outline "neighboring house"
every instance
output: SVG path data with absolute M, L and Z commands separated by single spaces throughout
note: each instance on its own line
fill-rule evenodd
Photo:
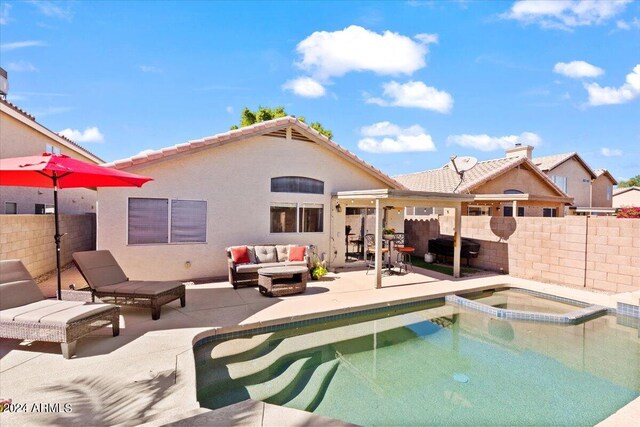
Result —
M 142 153 L 127 159 L 111 162 L 109 166 L 152 177 L 153 181 L 139 189 L 121 188 L 98 188 L 97 248 L 110 250 L 129 275 L 149 279 L 181 279 L 222 276 L 228 274 L 225 247 L 260 243 L 314 245 L 318 255 L 337 265 L 345 260 L 345 215 L 354 208 L 343 208 L 334 196 L 339 191 L 383 189 L 405 190 L 405 187 L 293 117 L 284 117 L 155 151 Z M 388 226 L 403 231 L 404 217 L 385 209 Z
M 575 152 L 546 156 L 547 157 L 534 158 L 533 162 L 544 172 L 548 175 L 555 184 L 575 200 L 573 204 L 568 210 L 566 214 L 596 215 L 611 214 L 615 211 L 611 208 L 613 187 L 617 182 L 606 169 L 592 170 L 588 164 Z
M 613 191 L 613 208 L 628 207 L 640 207 L 640 187 L 636 186 L 630 187 L 618 188 Z
M 613 186 L 618 184 L 617 180 L 605 169 L 595 169 L 594 172 L 597 177 L 591 184 L 592 197 L 591 208 L 605 208 L 604 210 L 612 210 L 613 202 Z
M 507 157 L 479 162 L 476 166 L 466 172 L 462 184 L 458 174 L 447 165 L 438 169 L 393 177 L 411 190 L 424 191 L 468 193 L 475 195 L 475 202 L 463 204 L 462 215 L 515 216 L 539 216 L 563 216 L 565 205 L 571 204 L 572 199 L 562 191 L 541 171 L 530 161 L 532 146 L 517 146 L 507 151 Z M 430 214 L 431 210 L 415 206 L 415 212 L 408 208 L 407 219 L 420 218 L 421 213 Z
M 22 110 L 8 101 L 0 99 L 0 158 L 20 157 L 40 154 L 44 152 L 61 153 L 94 164 L 103 163 L 101 159 L 76 143 L 53 132 L 36 121 L 35 117 Z M 0 186 L 0 214 L 27 214 L 52 213 L 53 205 L 53 191 L 49 188 L 37 188 Z M 61 213 L 74 214 L 90 212 L 95 212 L 96 192 L 90 189 L 67 189 L 59 192 L 59 208 Z

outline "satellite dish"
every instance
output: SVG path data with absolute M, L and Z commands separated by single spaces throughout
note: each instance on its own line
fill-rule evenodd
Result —
M 449 166 L 459 174 L 463 173 L 473 168 L 479 161 L 474 157 L 468 156 L 458 157 L 454 155 L 450 159 Z
M 464 173 L 469 170 L 473 168 L 478 162 L 476 158 L 469 156 L 457 157 L 455 154 L 450 157 L 449 167 L 453 169 L 460 177 L 460 181 L 456 187 L 453 191 L 455 193 L 464 180 Z

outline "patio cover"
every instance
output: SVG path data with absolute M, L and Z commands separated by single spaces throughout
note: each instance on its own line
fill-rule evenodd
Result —
M 461 225 L 461 210 L 463 202 L 473 202 L 475 196 L 471 194 L 461 194 L 388 189 L 379 189 L 377 190 L 366 190 L 337 192 L 333 196 L 338 200 L 352 200 L 365 203 L 374 203 L 376 223 L 375 232 L 375 278 L 376 288 L 381 288 L 382 280 L 382 255 L 383 208 L 388 207 L 400 207 L 421 206 L 455 208 L 454 245 L 454 278 L 460 277 Z

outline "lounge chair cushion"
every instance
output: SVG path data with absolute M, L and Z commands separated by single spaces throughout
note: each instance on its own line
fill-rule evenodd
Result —
M 258 263 L 269 263 L 278 262 L 277 254 L 275 246 L 255 246 L 255 252 Z
M 73 258 L 91 288 L 96 289 L 115 284 L 118 284 L 129 280 L 112 255 L 109 250 L 100 250 L 96 251 L 74 252 Z
M 307 265 L 306 261 L 288 261 L 283 264 L 286 266 L 307 266 Z
M 29 273 L 26 268 L 20 260 L 7 260 L 0 263 L 0 310 L 3 310 L 24 305 L 43 300 L 44 296 Z
M 175 281 L 138 281 L 134 280 L 110 285 L 102 286 L 97 291 L 101 293 L 126 294 L 136 294 L 142 296 L 155 296 L 170 291 L 179 287 L 184 286 L 181 282 Z
M 63 325 L 72 323 L 93 315 L 110 310 L 115 306 L 111 304 L 95 303 L 90 303 L 79 301 L 63 301 L 48 299 L 17 307 L 0 311 L 0 321 L 33 322 L 48 324 L 58 324 Z

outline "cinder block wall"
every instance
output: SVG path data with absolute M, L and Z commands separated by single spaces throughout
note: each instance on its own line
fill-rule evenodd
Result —
M 53 215 L 0 215 L 0 260 L 15 259 L 21 259 L 31 274 L 35 277 L 54 270 L 56 265 L 54 236 L 55 232 L 54 219 Z M 95 235 L 96 223 L 94 214 L 84 214 L 78 215 L 60 214 L 60 234 L 68 233 L 62 238 L 61 251 L 61 261 L 63 266 L 71 261 L 73 252 L 83 250 L 95 250 Z
M 640 290 L 640 220 L 608 217 L 592 217 L 572 216 L 561 218 L 521 217 L 476 217 L 462 216 L 462 237 L 478 240 L 481 244 L 480 257 L 471 260 L 471 265 L 495 271 L 502 269 L 514 276 L 560 284 L 565 284 L 616 293 Z M 453 216 L 439 216 L 439 233 L 445 235 L 453 235 L 454 220 Z M 420 241 L 419 245 L 425 245 L 431 236 L 417 231 L 414 238 Z M 407 221 L 409 226 L 405 225 L 405 231 L 412 227 L 412 221 Z
M 440 227 L 438 219 L 432 218 L 428 219 L 417 219 L 405 220 L 404 226 L 405 238 L 405 244 L 415 248 L 416 250 L 414 254 L 421 257 L 428 252 L 427 248 L 429 239 L 437 238 L 439 235 L 439 231 Z

